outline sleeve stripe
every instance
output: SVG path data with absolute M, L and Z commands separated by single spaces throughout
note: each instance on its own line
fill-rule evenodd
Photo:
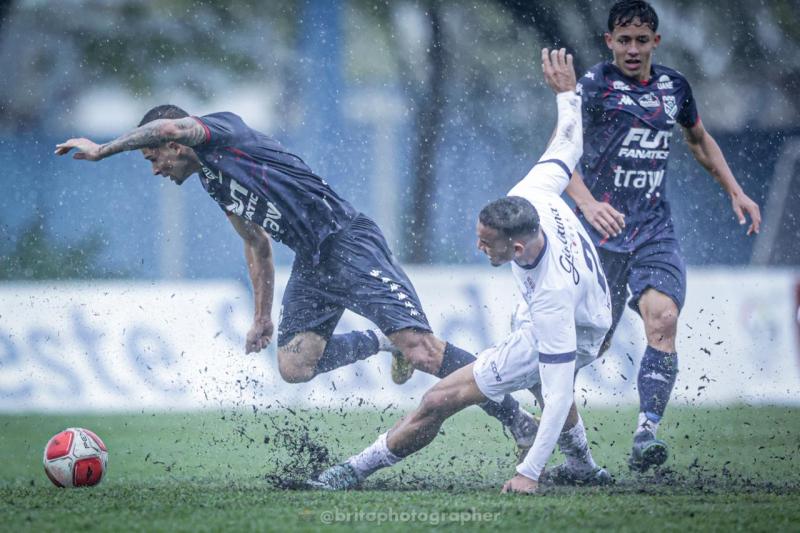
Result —
M 551 163 L 556 164 L 562 168 L 565 172 L 568 178 L 571 179 L 572 173 L 569 169 L 567 165 L 562 161 L 557 159 L 549 159 L 547 160 L 537 161 L 536 165 L 547 163 Z
M 196 120 L 204 129 L 205 133 L 205 143 L 209 142 L 211 137 L 210 130 L 208 126 L 199 118 L 193 116 L 192 118 Z
M 541 363 L 550 364 L 567 363 L 576 360 L 576 351 L 566 353 L 554 354 L 539 353 L 539 360 Z

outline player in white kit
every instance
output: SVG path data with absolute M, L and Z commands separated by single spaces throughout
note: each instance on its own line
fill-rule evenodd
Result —
M 309 483 L 322 489 L 339 490 L 353 488 L 378 469 L 392 465 L 431 442 L 446 419 L 467 406 L 501 398 L 504 394 L 540 385 L 543 408 L 539 429 L 532 447 L 517 468 L 517 475 L 505 484 L 502 492 L 535 492 L 545 465 L 558 441 L 568 461 L 557 470 L 581 482 L 609 476 L 595 464 L 589 451 L 584 428 L 574 404 L 573 386 L 575 370 L 595 360 L 611 322 L 611 306 L 606 281 L 590 239 L 570 207 L 560 198 L 582 153 L 581 98 L 574 93 L 576 82 L 571 56 L 561 51 L 542 50 L 542 65 L 547 83 L 557 93 L 558 125 L 549 147 L 530 172 L 503 198 L 490 203 L 481 211 L 477 227 L 478 247 L 495 267 L 511 262 L 513 273 L 523 296 L 527 313 L 506 339 L 481 353 L 476 362 L 446 377 L 426 393 L 419 407 L 361 453 L 324 471 Z

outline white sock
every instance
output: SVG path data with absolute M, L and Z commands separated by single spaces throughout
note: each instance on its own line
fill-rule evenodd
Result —
M 644 412 L 640 412 L 638 418 L 638 424 L 636 429 L 635 434 L 638 434 L 644 431 L 650 431 L 655 438 L 659 424 L 659 423 L 652 420 L 647 417 Z
M 597 466 L 591 454 L 585 429 L 582 419 L 579 417 L 577 424 L 570 429 L 561 433 L 558 440 L 559 449 L 565 456 L 567 465 L 572 471 L 587 472 L 595 470 Z
M 375 442 L 360 453 L 349 458 L 346 462 L 352 466 L 362 480 L 379 469 L 391 466 L 399 462 L 402 458 L 397 456 L 388 449 L 387 442 L 387 432 L 379 436 Z
M 380 329 L 376 328 L 371 330 L 377 338 L 379 347 L 379 351 L 391 351 L 395 350 L 395 347 L 389 338 L 380 330 Z

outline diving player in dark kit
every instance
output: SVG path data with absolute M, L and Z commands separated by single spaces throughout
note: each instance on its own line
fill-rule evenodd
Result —
M 655 436 L 675 382 L 678 366 L 675 343 L 678 316 L 684 302 L 686 289 L 685 265 L 674 228 L 666 195 L 666 170 L 673 127 L 676 123 L 681 126 L 692 155 L 720 184 L 730 196 L 733 210 L 740 224 L 746 224 L 745 214 L 752 220 L 746 234 L 758 233 L 761 218 L 758 206 L 746 195 L 732 174 L 719 147 L 700 120 L 690 85 L 678 71 L 652 63 L 652 54 L 660 41 L 657 14 L 646 1 L 622 0 L 611 7 L 605 39 L 614 59 L 595 65 L 579 80 L 577 92 L 582 95 L 584 134 L 584 156 L 566 191 L 576 203 L 580 217 L 596 246 L 612 292 L 613 322 L 606 340 L 606 349 L 631 292 L 628 304 L 644 321 L 647 343 L 638 374 L 640 412 L 629 465 L 640 472 L 667 460 L 667 446 Z
M 274 270 L 270 236 L 295 251 L 295 259 L 283 299 L 282 317 L 278 329 L 278 365 L 281 376 L 288 383 L 305 383 L 317 375 L 366 358 L 382 350 L 394 352 L 395 362 L 405 363 L 409 370 L 393 364 L 393 378 L 397 383 L 407 380 L 414 367 L 441 378 L 476 360 L 473 355 L 434 336 L 414 288 L 392 254 L 379 228 L 371 219 L 356 210 L 296 156 L 269 137 L 248 127 L 239 116 L 225 111 L 195 118 L 176 106 L 162 105 L 149 110 L 137 128 L 102 146 L 84 138 L 72 139 L 56 146 L 56 154 L 64 155 L 75 149 L 75 159 L 97 161 L 123 151 L 140 150 L 151 163 L 154 174 L 167 177 L 179 186 L 196 173 L 206 191 L 219 205 L 244 242 L 246 260 L 254 291 L 255 310 L 253 323 L 247 334 L 245 352 L 259 352 L 271 342 L 275 330 L 271 317 L 273 300 Z M 520 449 L 526 450 L 533 442 L 537 425 L 509 394 L 499 403 L 487 402 L 481 407 L 508 427 Z M 375 322 L 379 329 L 333 335 L 335 326 L 346 308 Z

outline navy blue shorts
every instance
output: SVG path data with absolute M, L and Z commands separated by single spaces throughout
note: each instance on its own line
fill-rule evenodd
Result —
M 649 240 L 633 252 L 611 252 L 598 247 L 597 251 L 611 290 L 612 316 L 612 325 L 609 333 L 610 337 L 623 313 L 626 299 L 630 308 L 639 313 L 639 300 L 648 287 L 670 296 L 680 311 L 684 305 L 686 290 L 686 272 L 685 265 L 678 242 L 674 237 Z M 628 288 L 630 292 L 630 300 L 628 300 Z
M 347 229 L 326 240 L 321 250 L 320 263 L 315 266 L 296 258 L 284 293 L 278 331 L 278 346 L 284 346 L 298 333 L 312 331 L 326 339 L 330 338 L 344 310 L 348 309 L 372 321 L 386 334 L 409 328 L 431 332 L 430 327 L 413 285 L 393 256 L 379 227 L 365 215 L 359 214 Z

